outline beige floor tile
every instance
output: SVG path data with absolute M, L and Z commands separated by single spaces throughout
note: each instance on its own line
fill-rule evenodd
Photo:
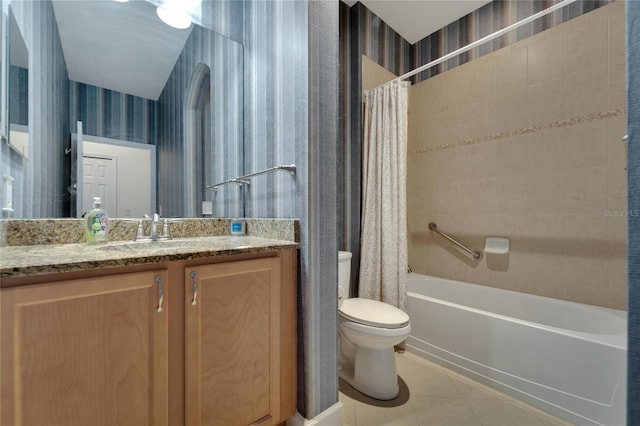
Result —
M 420 363 L 414 360 L 407 354 L 401 354 L 396 357 L 399 361 L 397 364 L 398 374 L 402 380 L 406 383 L 409 389 L 410 395 L 415 396 L 448 397 L 462 397 L 453 382 L 441 367 L 424 363 Z
M 389 401 L 379 401 L 362 394 L 341 379 L 339 398 L 344 407 L 344 426 L 516 426 L 571 426 L 567 422 L 453 371 L 409 353 L 398 353 L 396 357 L 399 378 L 400 394 L 396 399 Z
M 341 392 L 339 394 L 339 400 L 343 405 L 343 426 L 356 426 L 355 409 L 355 404 L 353 400 Z
M 466 401 L 469 406 L 484 426 L 542 426 L 543 424 L 541 420 L 529 410 L 505 400 L 472 399 Z
M 463 398 L 414 397 L 410 401 L 418 422 L 419 426 L 482 426 Z
M 397 367 L 401 365 L 410 368 L 421 368 L 425 367 L 442 372 L 447 372 L 449 370 L 433 362 L 420 357 L 412 353 L 406 352 L 396 352 Z
M 574 426 L 574 424 L 546 413 L 542 413 L 537 415 L 541 422 L 544 426 Z
M 449 375 L 462 397 L 466 400 L 475 399 L 506 399 L 507 396 L 489 387 L 458 375 L 454 373 L 449 373 Z
M 355 405 L 356 425 L 361 426 L 419 426 L 411 405 L 408 402 L 403 405 L 396 407 L 379 407 L 362 404 Z
M 548 426 L 572 426 L 572 423 L 568 422 L 542 410 L 524 403 L 510 396 L 483 384 L 466 377 L 454 371 L 444 369 L 451 378 L 461 394 L 466 401 L 470 400 L 479 399 L 503 400 L 508 402 L 529 412 L 538 418 L 543 425 Z

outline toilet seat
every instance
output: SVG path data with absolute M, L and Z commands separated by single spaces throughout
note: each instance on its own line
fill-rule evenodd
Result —
M 402 337 L 402 341 L 411 333 L 411 325 L 407 323 L 406 325 L 398 328 L 385 328 L 377 326 L 372 326 L 363 324 L 346 319 L 340 323 L 340 327 L 341 331 L 351 331 L 360 333 L 364 335 L 370 336 L 369 339 L 374 337 L 379 338 L 393 338 Z
M 369 326 L 390 329 L 398 329 L 403 328 L 409 324 L 409 316 L 401 310 L 389 304 L 373 300 L 361 298 L 352 298 L 344 300 L 339 310 L 339 314 L 344 318 L 353 322 Z

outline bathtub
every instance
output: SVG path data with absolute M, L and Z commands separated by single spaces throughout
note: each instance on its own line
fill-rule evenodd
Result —
M 409 274 L 407 308 L 413 330 L 406 342 L 407 351 L 440 364 L 577 424 L 624 425 L 626 414 L 626 378 L 627 328 L 625 312 L 477 285 L 412 273 Z

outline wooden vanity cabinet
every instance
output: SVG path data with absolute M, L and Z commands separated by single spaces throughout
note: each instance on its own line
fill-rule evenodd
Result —
M 46 425 L 50 426 L 93 425 L 168 425 L 167 397 L 168 393 L 168 358 L 167 311 L 160 306 L 160 287 L 166 285 L 166 271 L 153 271 L 53 282 L 1 289 L 1 410 L 0 421 L 1 425 Z
M 186 426 L 220 425 L 279 424 L 294 413 L 295 376 L 294 372 L 295 294 L 291 272 L 283 269 L 279 258 L 275 257 L 185 268 L 185 302 L 186 358 L 185 362 L 186 404 Z
M 274 253 L 167 262 L 101 272 L 65 274 L 73 279 L 55 281 L 52 275 L 27 280 L 26 286 L 19 280 L 4 280 L 0 292 L 1 347 L 0 354 L 0 425 L 96 426 L 101 425 L 205 426 L 240 425 L 278 425 L 294 414 L 296 386 L 295 363 L 296 250 L 286 250 Z

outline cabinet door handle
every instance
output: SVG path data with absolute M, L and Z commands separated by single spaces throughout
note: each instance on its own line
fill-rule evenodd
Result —
M 269 414 L 268 414 L 263 417 L 250 424 L 250 426 L 255 426 L 263 423 L 270 422 L 268 421 L 272 420 L 272 416 Z
M 158 285 L 158 306 L 156 310 L 158 313 L 163 311 L 162 305 L 163 303 L 163 283 L 162 285 L 163 277 L 159 275 L 157 276 L 156 277 L 156 282 Z
M 197 272 L 193 271 L 189 274 L 192 278 L 193 292 L 193 298 L 191 303 L 194 307 L 195 306 L 197 302 L 198 291 L 197 280 Z

